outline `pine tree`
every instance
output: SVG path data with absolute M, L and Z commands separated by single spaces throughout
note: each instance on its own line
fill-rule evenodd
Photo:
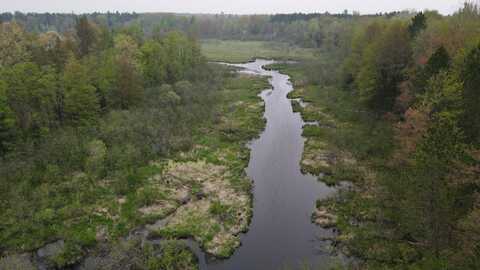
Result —
M 418 74 L 414 82 L 415 89 L 419 94 L 424 92 L 429 80 L 434 76 L 441 72 L 441 71 L 449 69 L 451 60 L 449 54 L 443 46 L 440 46 L 430 57 L 423 69 L 419 69 Z
M 464 108 L 465 110 L 462 118 L 461 125 L 469 142 L 480 143 L 480 44 L 479 46 L 471 50 L 466 57 L 462 73 L 463 83 L 464 83 L 463 96 Z
M 13 130 L 15 121 L 13 113 L 8 105 L 7 97 L 6 92 L 6 83 L 0 80 L 0 157 L 7 151 L 9 142 L 13 139 Z
M 440 71 L 448 69 L 450 65 L 451 60 L 449 55 L 446 49 L 442 46 L 440 46 L 432 55 L 429 59 L 425 67 L 425 71 L 428 78 L 439 73 Z
M 426 20 L 426 16 L 421 12 L 420 12 L 413 18 L 408 30 L 409 30 L 410 35 L 413 39 L 414 38 L 423 30 L 427 27 Z
M 80 56 L 84 56 L 90 53 L 92 50 L 97 38 L 96 35 L 95 29 L 91 23 L 89 21 L 86 16 L 82 16 L 77 20 L 75 28 L 76 30 L 77 37 L 79 40 L 79 50 Z
M 379 113 L 383 113 L 391 111 L 394 105 L 399 92 L 399 85 L 405 78 L 405 70 L 411 60 L 411 50 L 408 38 L 408 33 L 405 26 L 396 22 L 391 25 L 366 48 L 363 57 L 363 66 L 356 78 L 362 100 L 370 109 Z

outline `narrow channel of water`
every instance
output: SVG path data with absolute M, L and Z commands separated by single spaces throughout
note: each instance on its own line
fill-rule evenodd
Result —
M 334 193 L 335 189 L 327 187 L 313 176 L 302 174 L 299 164 L 304 146 L 304 139 L 301 135 L 304 122 L 299 113 L 293 113 L 291 103 L 287 96 L 293 89 L 288 76 L 275 71 L 267 71 L 262 67 L 274 62 L 265 60 L 258 60 L 250 63 L 235 66 L 243 68 L 244 72 L 267 76 L 271 76 L 270 82 L 272 89 L 263 91 L 261 95 L 266 105 L 265 117 L 267 121 L 266 128 L 259 138 L 251 143 L 251 158 L 247 171 L 248 175 L 254 182 L 253 198 L 254 214 L 248 233 L 242 235 L 242 244 L 232 257 L 226 260 L 205 262 L 201 257 L 201 269 L 216 270 L 222 269 L 235 270 L 257 270 L 298 269 L 308 264 L 313 269 L 325 269 L 329 264 L 331 259 L 328 253 L 328 243 L 319 239 L 331 236 L 332 232 L 328 230 L 324 230 L 311 223 L 311 214 L 315 207 L 315 201 L 320 198 L 324 198 Z

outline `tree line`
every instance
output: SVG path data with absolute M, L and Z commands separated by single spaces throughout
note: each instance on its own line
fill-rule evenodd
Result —
M 354 98 L 362 110 L 357 114 L 367 114 L 376 126 L 386 122 L 389 139 L 384 146 L 379 140 L 375 146 L 368 149 L 366 161 L 377 177 L 371 182 L 362 182 L 359 192 L 349 194 L 352 204 L 347 204 L 354 219 L 358 217 L 361 225 L 357 227 L 351 242 L 355 255 L 367 260 L 367 269 L 478 269 L 480 265 L 479 226 L 480 155 L 480 8 L 477 4 L 467 3 L 451 16 L 444 16 L 432 11 L 425 11 L 409 17 L 399 15 L 368 18 L 353 24 L 345 23 L 347 31 L 338 34 L 345 42 L 336 48 L 337 52 L 323 52 L 335 56 L 335 60 L 322 60 L 311 73 L 311 81 L 320 85 L 337 87 L 346 95 Z M 370 138 L 379 138 L 379 129 L 371 127 Z M 363 144 L 359 141 L 350 144 Z
M 77 18 L 72 29 L 62 33 L 52 31 L 39 33 L 26 31 L 18 22 L 4 22 L 0 24 L 0 209 L 0 253 L 33 250 L 56 238 L 75 239 L 72 254 L 77 254 L 75 247 L 83 247 L 95 242 L 90 227 L 93 210 L 86 209 L 102 202 L 106 195 L 99 186 L 104 180 L 115 187 L 108 191 L 125 197 L 142 178 L 141 168 L 151 161 L 167 157 L 173 153 L 190 148 L 195 129 L 215 116 L 221 78 L 205 61 L 196 40 L 181 32 L 174 31 L 148 37 L 141 29 L 125 27 L 113 30 L 81 16 Z M 126 218 L 115 230 L 121 235 L 130 227 Z
M 194 14 L 184 15 L 164 13 L 146 13 L 142 14 L 132 13 L 98 13 L 86 14 L 89 20 L 101 26 L 113 29 L 128 27 L 140 29 L 149 36 L 174 30 L 181 31 L 192 37 L 204 39 L 279 41 L 305 47 L 319 48 L 324 47 L 331 43 L 338 43 L 338 35 L 346 29 L 340 29 L 350 23 L 378 17 L 413 16 L 411 12 L 394 12 L 386 14 L 378 14 L 362 16 L 355 12 L 351 14 L 346 11 L 340 14 L 319 13 L 305 14 L 301 13 L 266 15 Z M 0 21 L 14 21 L 22 25 L 29 31 L 41 32 L 52 31 L 64 33 L 73 27 L 79 15 L 71 14 L 27 13 L 16 12 L 0 14 Z

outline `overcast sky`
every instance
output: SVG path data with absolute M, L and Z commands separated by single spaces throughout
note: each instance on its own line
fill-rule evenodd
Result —
M 196 13 L 219 13 L 252 14 L 306 12 L 327 12 L 336 13 L 341 12 L 345 9 L 359 11 L 363 14 L 410 9 L 422 10 L 427 9 L 434 9 L 446 14 L 451 13 L 459 8 L 464 0 L 0 0 L 0 11 L 47 12 L 69 12 L 81 13 L 97 11 L 102 12 L 108 11 L 163 12 Z

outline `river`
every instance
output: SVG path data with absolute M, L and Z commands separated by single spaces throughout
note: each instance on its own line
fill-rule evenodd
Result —
M 304 123 L 300 114 L 293 112 L 291 102 L 286 96 L 293 88 L 288 76 L 277 71 L 267 71 L 263 67 L 274 62 L 265 60 L 258 60 L 250 63 L 233 65 L 244 69 L 240 72 L 269 76 L 272 88 L 262 92 L 261 96 L 265 103 L 265 117 L 267 121 L 266 127 L 259 138 L 250 143 L 251 157 L 247 171 L 248 176 L 254 181 L 253 198 L 254 215 L 248 232 L 241 237 L 242 244 L 230 259 L 224 260 L 207 260 L 200 258 L 200 269 L 217 270 L 223 269 L 234 270 L 255 270 L 298 269 L 307 265 L 314 269 L 326 269 L 331 261 L 328 244 L 319 239 L 333 235 L 330 230 L 325 230 L 311 223 L 311 214 L 315 207 L 316 200 L 333 194 L 335 190 L 318 181 L 315 176 L 301 174 L 300 162 L 304 144 L 302 133 Z

